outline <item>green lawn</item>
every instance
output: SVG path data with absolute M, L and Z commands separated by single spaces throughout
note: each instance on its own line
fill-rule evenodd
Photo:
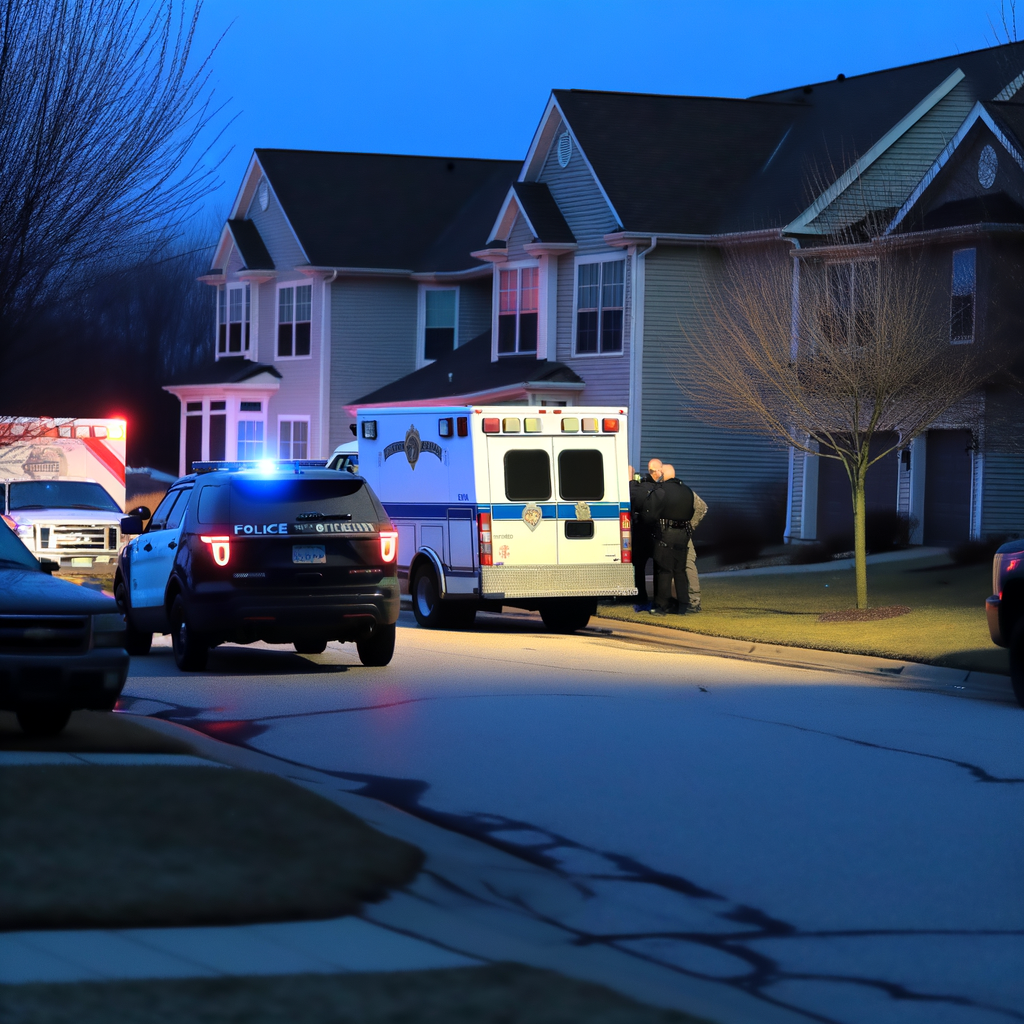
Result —
M 606 617 L 668 626 L 696 633 L 786 645 L 882 656 L 1008 674 L 1007 650 L 993 646 L 985 623 L 984 600 L 991 592 L 991 565 L 955 566 L 942 556 L 868 566 L 869 606 L 908 605 L 913 611 L 895 618 L 859 623 L 818 622 L 820 614 L 856 607 L 853 569 L 831 571 L 706 578 L 702 582 L 702 612 L 696 615 L 657 617 L 633 612 L 631 605 L 602 605 L 598 613 Z

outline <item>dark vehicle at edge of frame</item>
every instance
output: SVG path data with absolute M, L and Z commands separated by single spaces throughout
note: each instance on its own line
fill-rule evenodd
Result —
M 986 600 L 986 615 L 991 638 L 995 644 L 1009 648 L 1011 680 L 1017 701 L 1024 707 L 1024 539 L 1015 539 L 1004 544 L 997 550 L 993 560 L 993 595 Z
M 0 708 L 15 712 L 23 731 L 32 736 L 52 736 L 64 729 L 72 711 L 82 709 L 111 711 L 126 681 L 129 663 L 123 614 L 109 597 L 50 576 L 57 563 L 38 561 L 5 522 L 0 522 Z
M 398 535 L 369 485 L 360 477 L 325 469 L 323 461 L 267 463 L 195 463 L 194 472 L 174 483 L 150 518 L 149 509 L 138 508 L 124 518 L 121 531 L 134 537 L 121 553 L 115 578 L 115 599 L 127 618 L 129 653 L 148 654 L 154 633 L 170 633 L 176 663 L 184 672 L 203 669 L 209 649 L 225 642 L 292 644 L 299 653 L 321 653 L 330 641 L 354 642 L 364 666 L 388 665 L 393 654 L 400 599 L 396 571 Z

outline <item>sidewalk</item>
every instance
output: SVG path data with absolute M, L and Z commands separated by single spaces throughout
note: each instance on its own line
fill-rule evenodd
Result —
M 414 883 L 356 916 L 333 920 L 223 927 L 25 932 L 0 934 L 0 982 L 11 983 L 342 972 L 401 971 L 512 962 L 558 971 L 563 975 L 603 985 L 646 1004 L 679 1010 L 727 1024 L 795 1024 L 804 1017 L 773 1007 L 735 987 L 694 977 L 670 964 L 641 957 L 610 942 L 579 944 L 578 936 L 593 929 L 588 896 L 562 874 L 351 792 L 354 784 L 262 754 L 220 742 L 173 723 L 124 715 L 139 725 L 191 747 L 193 755 L 127 755 L 0 752 L 0 765 L 33 763 L 125 763 L 206 764 L 210 762 L 281 775 L 340 805 L 382 832 L 415 844 L 427 854 L 426 864 Z M 601 920 L 601 930 L 616 931 L 615 920 Z

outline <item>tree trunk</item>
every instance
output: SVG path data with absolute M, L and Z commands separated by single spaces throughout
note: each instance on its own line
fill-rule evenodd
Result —
M 865 482 L 867 466 L 858 468 L 853 480 L 854 543 L 857 608 L 863 610 L 868 608 L 867 587 L 866 542 L 866 491 Z

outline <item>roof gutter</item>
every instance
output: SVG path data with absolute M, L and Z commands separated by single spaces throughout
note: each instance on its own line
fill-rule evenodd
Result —
M 733 244 L 756 243 L 781 239 L 781 227 L 754 231 L 719 233 L 714 234 L 616 231 L 603 236 L 604 242 L 611 247 L 622 248 L 652 240 L 657 239 L 659 244 L 677 245 L 716 246 Z

